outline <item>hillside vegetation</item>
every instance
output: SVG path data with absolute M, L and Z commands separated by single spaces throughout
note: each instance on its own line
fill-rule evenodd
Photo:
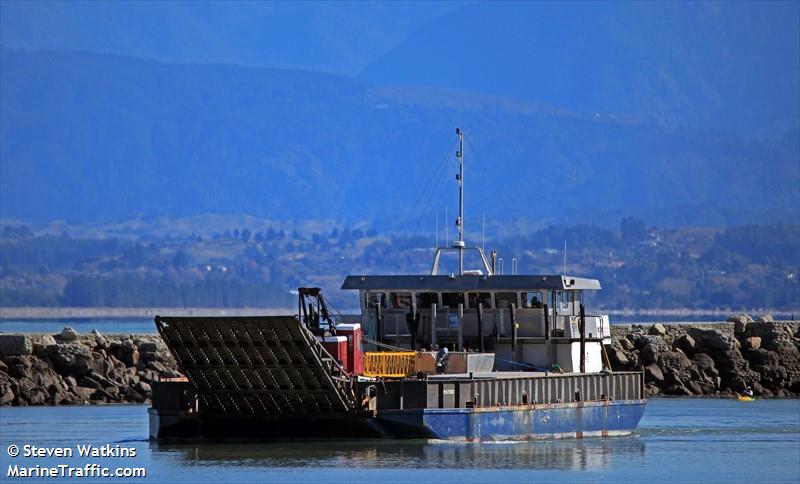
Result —
M 338 227 L 326 232 L 302 233 L 273 227 L 256 231 L 245 227 L 200 235 L 98 239 L 76 239 L 67 235 L 35 234 L 24 226 L 4 227 L 0 244 L 0 302 L 3 306 L 194 307 L 293 307 L 292 291 L 299 286 L 320 285 L 334 305 L 342 310 L 357 307 L 355 295 L 338 291 L 345 274 L 423 274 L 429 271 L 433 244 L 429 237 L 406 237 L 349 227 Z M 520 273 L 561 274 L 564 240 L 568 246 L 568 274 L 599 278 L 604 289 L 588 300 L 592 308 L 619 309 L 683 308 L 733 310 L 763 309 L 793 311 L 800 309 L 800 225 L 744 226 L 722 229 L 694 228 L 658 229 L 628 217 L 615 231 L 590 225 L 552 226 L 524 235 L 489 241 L 487 249 L 496 249 L 504 260 L 505 273 L 510 273 L 513 257 L 518 260 Z M 454 261 L 443 261 L 442 272 L 455 271 Z

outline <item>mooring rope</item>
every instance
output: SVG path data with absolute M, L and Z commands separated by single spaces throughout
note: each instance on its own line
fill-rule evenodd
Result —
M 386 348 L 392 351 L 405 352 L 413 351 L 406 348 L 402 348 L 390 345 L 373 340 L 367 337 L 362 334 L 362 341 L 381 347 Z

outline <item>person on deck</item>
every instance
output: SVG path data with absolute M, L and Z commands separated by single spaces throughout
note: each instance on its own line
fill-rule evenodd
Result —
M 435 365 L 437 373 L 441 374 L 445 372 L 448 358 L 449 354 L 448 355 L 449 351 L 446 345 L 441 344 L 436 354 L 436 363 Z

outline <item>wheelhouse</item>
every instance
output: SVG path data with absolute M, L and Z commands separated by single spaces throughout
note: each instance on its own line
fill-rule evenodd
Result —
M 375 342 L 412 349 L 433 348 L 437 345 L 445 345 L 455 351 L 488 351 L 498 355 L 496 367 L 503 367 L 503 361 L 526 361 L 542 367 L 549 367 L 554 362 L 573 371 L 572 358 L 564 365 L 560 362 L 558 345 L 568 345 L 561 349 L 571 354 L 572 344 L 581 340 L 580 321 L 584 292 L 600 290 L 601 286 L 598 280 L 559 275 L 426 275 L 422 276 L 402 275 L 382 276 L 352 275 L 345 279 L 342 289 L 359 291 L 361 323 L 366 337 Z M 584 344 L 601 346 L 611 336 L 607 316 L 584 314 Z M 603 366 L 598 358 L 595 365 L 598 372 Z

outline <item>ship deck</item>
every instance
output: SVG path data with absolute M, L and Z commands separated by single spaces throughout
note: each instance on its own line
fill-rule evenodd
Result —
M 537 372 L 535 371 L 492 371 L 490 372 L 454 373 L 428 375 L 428 380 L 434 381 L 449 380 L 488 380 L 501 379 L 524 378 L 558 376 L 568 376 L 573 374 L 567 373 Z

